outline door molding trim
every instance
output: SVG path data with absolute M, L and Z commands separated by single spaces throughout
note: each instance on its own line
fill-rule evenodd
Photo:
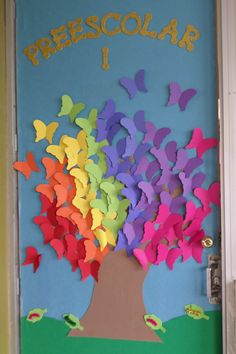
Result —
M 236 20 L 236 4 L 235 0 L 217 0 L 218 40 L 218 59 L 219 81 L 219 95 L 220 99 L 219 104 L 220 136 L 221 198 L 222 248 L 222 270 L 223 314 L 223 336 L 224 354 L 235 354 L 236 350 L 236 332 L 235 328 L 236 310 L 235 301 L 236 281 L 236 177 Z

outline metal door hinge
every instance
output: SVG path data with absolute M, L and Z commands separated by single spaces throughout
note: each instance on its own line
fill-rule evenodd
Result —
M 221 256 L 209 255 L 208 258 L 208 267 L 206 271 L 207 281 L 207 296 L 210 304 L 220 304 L 222 300 L 222 293 L 221 272 Z

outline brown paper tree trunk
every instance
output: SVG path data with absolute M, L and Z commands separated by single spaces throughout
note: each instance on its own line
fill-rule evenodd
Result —
M 90 307 L 84 316 L 81 320 L 84 331 L 76 329 L 70 331 L 69 336 L 93 337 L 142 341 L 161 342 L 160 338 L 156 335 L 154 331 L 147 327 L 144 321 L 143 317 L 146 313 L 143 302 L 143 294 L 142 289 L 144 280 L 146 273 L 133 257 L 128 257 L 126 252 L 123 250 L 118 252 L 110 252 L 105 258 L 99 272 L 99 281 L 95 285 Z

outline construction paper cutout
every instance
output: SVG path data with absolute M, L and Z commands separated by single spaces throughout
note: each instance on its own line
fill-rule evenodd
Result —
M 160 172 L 160 165 L 158 161 L 155 160 L 151 162 L 148 161 L 148 166 L 144 165 L 146 173 L 145 174 L 148 180 L 151 180 L 156 173 Z
M 45 195 L 41 194 L 40 195 L 41 205 L 41 209 L 40 214 L 42 214 L 46 213 L 50 206 L 51 206 L 51 202 L 50 201 Z
M 155 134 L 154 139 L 154 144 L 157 149 L 159 149 L 163 141 L 166 137 L 167 136 L 170 134 L 171 130 L 168 128 L 160 128 L 162 129 L 158 129 Z
M 52 204 L 54 197 L 54 193 L 55 195 L 54 191 L 50 185 L 46 184 L 40 184 L 36 186 L 36 191 L 40 193 L 41 194 L 42 194 L 47 197 L 50 201 Z
M 169 250 L 167 245 L 163 244 L 159 244 L 157 248 L 157 259 L 155 263 L 155 264 L 159 265 L 162 262 L 166 260 Z
M 26 161 L 18 161 L 13 164 L 14 169 L 20 172 L 24 175 L 27 180 L 30 178 L 32 172 L 39 172 L 40 170 L 36 164 L 33 153 L 32 152 L 28 152 L 26 156 Z
M 110 99 L 106 101 L 104 106 L 101 112 L 99 112 L 98 117 L 100 119 L 104 119 L 106 120 L 113 116 L 113 115 L 115 112 L 115 104 L 114 100 Z
M 169 161 L 174 163 L 176 162 L 177 154 L 177 143 L 175 141 L 171 141 L 168 143 L 167 144 L 165 148 L 166 155 Z
M 201 187 L 203 183 L 206 178 L 206 175 L 204 173 L 198 172 L 200 173 L 196 173 L 192 178 L 192 189 L 194 189 L 198 187 Z
M 102 69 L 106 71 L 109 70 L 110 66 L 108 61 L 109 49 L 110 48 L 104 47 L 102 49 Z
M 136 140 L 133 136 L 133 138 L 128 136 L 126 139 L 126 146 L 125 153 L 121 156 L 124 158 L 132 156 L 134 154 L 136 147 Z
M 98 112 L 97 109 L 93 108 L 95 109 L 91 109 L 89 113 L 88 118 L 81 118 L 79 117 L 75 119 L 75 121 L 76 125 L 77 125 L 84 130 L 87 135 L 90 135 L 93 129 L 95 129 L 96 125 L 96 121 Z
M 64 160 L 62 164 L 61 164 L 57 161 L 53 160 L 53 159 L 48 157 L 44 157 L 43 159 L 42 157 L 42 164 L 44 165 L 46 172 L 46 178 L 47 180 L 51 178 L 56 172 L 62 172 L 65 166 Z
M 140 182 L 139 182 L 138 186 L 144 193 L 147 199 L 148 203 L 148 204 L 152 204 L 151 203 L 153 200 L 155 196 L 155 192 L 151 184 L 147 182 L 142 181 Z
M 187 196 L 188 194 L 191 190 L 192 186 L 192 182 L 191 178 L 186 177 L 186 176 L 184 172 L 180 172 L 182 173 L 179 173 L 179 179 L 181 180 L 183 187 L 183 196 Z
M 103 251 L 107 245 L 108 244 L 110 244 L 115 247 L 116 245 L 113 238 L 112 238 L 108 229 L 105 230 L 105 231 L 101 229 L 96 229 L 95 231 L 94 229 L 94 234 L 99 242 L 100 246 L 100 250 Z
M 80 102 L 81 103 L 74 104 L 70 96 L 68 95 L 63 95 L 62 98 L 62 103 L 60 112 L 58 113 L 58 117 L 60 117 L 68 115 L 70 118 L 71 123 L 73 123 L 75 119 L 76 116 L 85 108 L 85 104 Z
M 220 207 L 220 182 L 216 182 L 212 184 L 209 189 L 209 193 L 211 202 L 215 205 L 219 207 Z
M 66 325 L 71 329 L 77 329 L 81 331 L 85 330 L 84 329 L 84 327 L 80 324 L 80 320 L 75 316 L 71 314 L 64 314 L 63 317 L 64 320 Z
M 65 251 L 64 243 L 60 240 L 58 239 L 55 239 L 51 240 L 50 244 L 54 249 L 56 252 L 59 260 L 62 259 L 63 256 Z
M 184 166 L 184 171 L 187 177 L 189 177 L 194 170 L 203 164 L 203 160 L 199 158 L 192 158 L 190 159 L 189 159 L 185 167 Z
M 194 195 L 200 200 L 203 206 L 203 210 L 206 211 L 210 210 L 210 203 L 212 203 L 218 206 L 220 206 L 220 187 L 218 181 L 210 186 L 208 190 L 204 190 L 206 189 L 200 187 L 195 189 L 194 191 Z
M 186 90 L 182 92 L 181 93 L 181 88 L 179 84 L 175 82 L 171 82 L 169 85 L 169 99 L 167 104 L 168 106 L 173 105 L 178 103 L 179 107 L 180 107 L 181 111 L 185 111 L 186 108 L 190 100 L 196 95 L 197 91 L 196 89 L 192 88 Z
M 148 260 L 144 250 L 140 249 L 136 248 L 138 249 L 134 249 L 133 252 L 134 255 L 140 264 L 143 268 L 145 271 L 147 268 L 148 264 Z
M 54 188 L 54 190 L 56 194 L 57 198 L 57 202 L 56 206 L 59 207 L 63 205 L 67 200 L 68 196 L 67 189 L 62 185 L 55 185 Z
M 139 144 L 135 151 L 134 155 L 133 156 L 135 160 L 136 163 L 140 162 L 141 159 L 145 157 L 146 157 L 147 153 L 150 151 L 151 145 L 146 143 L 147 144 L 141 144 L 143 143 Z
M 91 212 L 93 219 L 93 223 L 91 229 L 92 230 L 96 229 L 97 227 L 101 226 L 102 221 L 104 217 L 104 215 L 100 210 L 95 208 L 96 209 L 92 209 Z
M 35 308 L 33 310 L 29 311 L 29 313 L 27 315 L 26 320 L 32 323 L 36 323 L 42 320 L 42 319 L 44 315 L 44 314 L 48 312 L 47 309 Z
M 63 164 L 65 156 L 65 149 L 66 145 L 63 142 L 63 141 L 65 137 L 66 136 L 62 136 L 60 140 L 60 141 L 59 145 L 50 145 L 46 148 L 46 152 L 47 152 L 57 158 L 60 163 Z
M 152 314 L 147 314 L 143 316 L 145 317 L 144 318 L 145 324 L 153 330 L 159 330 L 164 333 L 166 332 L 166 330 L 163 326 L 161 319 L 156 316 Z
M 41 261 L 42 255 L 38 253 L 37 249 L 31 246 L 30 246 L 26 248 L 26 256 L 25 261 L 21 264 L 24 266 L 31 264 L 33 264 L 33 269 L 34 273 L 36 272 L 39 266 Z
M 140 159 L 136 161 L 139 161 L 139 164 L 138 162 L 134 172 L 135 175 L 139 175 L 145 172 L 146 172 L 146 177 L 147 175 L 147 170 L 149 169 L 150 163 L 147 157 L 145 156 L 144 156 Z M 126 171 L 128 166 L 128 170 L 131 166 L 131 163 L 129 167 L 128 165 L 126 168 Z M 119 172 L 122 172 L 120 169 Z
M 123 227 L 123 232 L 127 239 L 128 243 L 129 246 L 134 240 L 136 236 L 134 228 L 132 224 L 126 222 Z
M 145 118 L 145 112 L 142 110 L 136 112 L 133 119 L 137 130 L 143 133 L 146 133 L 147 132 Z
M 210 317 L 209 316 L 205 314 L 204 310 L 201 307 L 194 304 L 189 304 L 191 305 L 185 305 L 185 311 L 187 315 L 195 320 L 206 319 L 204 320 L 209 320 Z
M 39 225 L 43 235 L 44 239 L 44 244 L 46 244 L 50 243 L 53 238 L 54 240 L 55 234 L 55 229 L 54 225 L 51 225 L 50 221 L 47 217 L 47 221 L 46 223 L 42 223 Z M 36 224 L 39 220 L 35 220 L 37 218 L 34 218 L 34 221 Z
M 50 124 L 46 125 L 43 121 L 39 120 L 34 120 L 33 125 L 35 129 L 36 133 L 35 143 L 36 142 L 38 142 L 44 139 L 45 139 L 51 144 L 52 144 L 52 140 L 55 133 L 59 125 L 57 122 L 51 122 Z
M 173 270 L 173 266 L 175 262 L 182 254 L 182 250 L 178 248 L 172 248 L 168 253 L 166 260 L 166 262 L 168 266 L 171 269 L 169 270 Z
M 164 150 L 158 149 L 155 147 L 153 147 L 150 151 L 156 158 L 157 159 L 161 169 L 164 171 L 168 171 L 170 169 L 170 165 L 166 155 L 166 152 Z
M 190 142 L 186 145 L 186 149 L 196 149 L 197 154 L 198 158 L 201 158 L 203 154 L 209 150 L 210 149 L 217 146 L 219 144 L 218 143 L 217 139 L 213 138 L 203 138 L 203 133 L 201 129 L 199 128 L 195 128 L 192 134 L 192 136 Z
M 176 163 L 174 167 L 175 170 L 183 170 L 186 165 L 188 161 L 188 155 L 186 150 L 184 149 L 179 149 L 177 152 L 177 158 Z
M 119 81 L 120 85 L 126 90 L 128 94 L 130 99 L 133 99 L 136 95 L 138 91 L 141 92 L 146 93 L 147 91 L 145 84 L 144 77 L 145 73 L 146 72 L 142 69 L 135 74 L 135 78 L 133 79 L 126 77 L 122 77 Z
M 146 125 L 146 133 L 143 140 L 143 143 L 146 143 L 150 141 L 153 141 L 156 134 L 156 129 L 153 123 L 151 122 L 146 122 L 145 127 Z
M 135 137 L 135 135 L 137 131 L 136 127 L 135 122 L 128 118 L 125 117 L 120 120 L 121 127 L 122 126 L 128 131 L 128 135 L 129 134 L 131 138 Z

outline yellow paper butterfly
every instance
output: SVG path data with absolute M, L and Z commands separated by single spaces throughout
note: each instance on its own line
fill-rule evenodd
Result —
M 34 120 L 33 125 L 35 129 L 36 133 L 35 143 L 36 142 L 38 142 L 44 139 L 45 139 L 51 144 L 52 144 L 52 140 L 55 133 L 59 125 L 57 122 L 52 122 L 48 125 L 46 125 L 43 121 L 36 119 L 38 120 Z
M 46 149 L 47 152 L 57 158 L 61 164 L 63 163 L 65 156 L 65 150 L 66 146 L 67 145 L 63 144 L 63 139 L 67 136 L 65 135 L 61 137 L 59 145 L 49 145 Z
M 116 245 L 116 241 L 112 233 L 109 229 L 104 227 L 105 231 L 101 230 L 103 229 L 98 229 L 94 230 L 94 232 L 95 236 L 99 242 L 100 246 L 100 249 L 102 252 L 107 245 L 108 244 L 112 245 L 114 248 Z

